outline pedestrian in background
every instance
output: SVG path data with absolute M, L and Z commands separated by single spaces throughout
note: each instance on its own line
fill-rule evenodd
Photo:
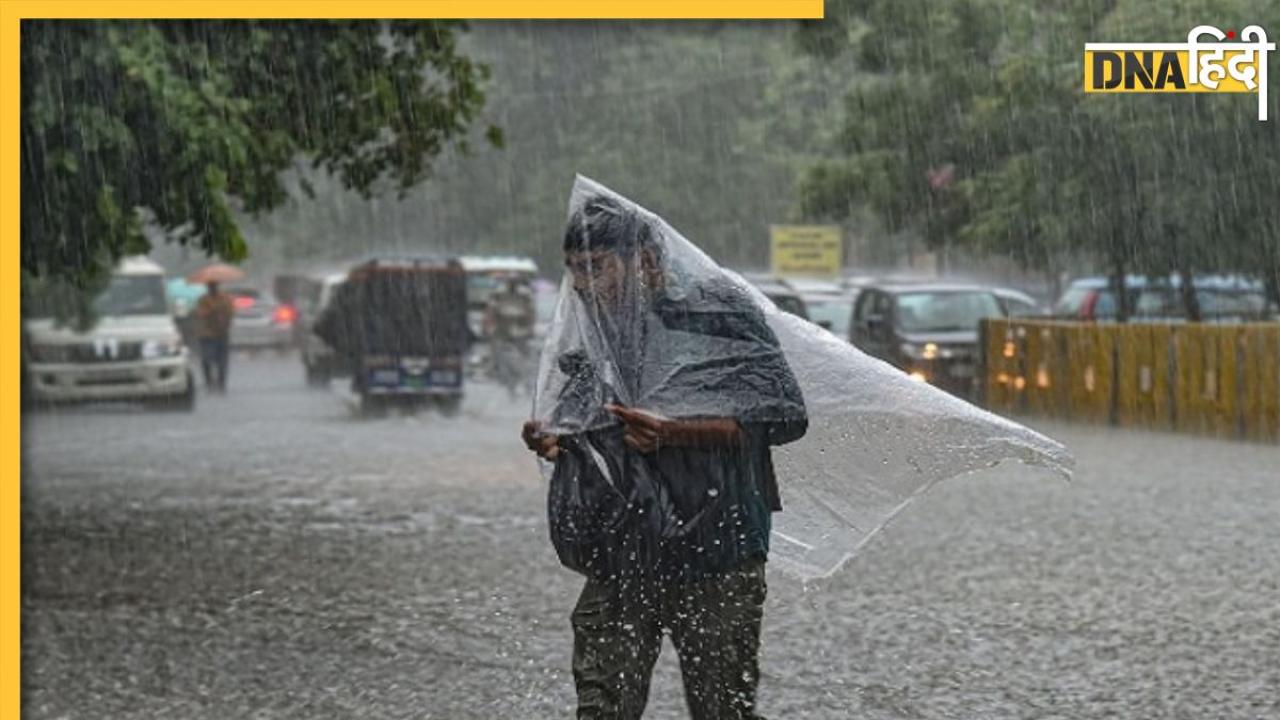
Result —
M 198 301 L 195 309 L 196 325 L 203 374 L 206 386 L 210 392 L 225 393 L 229 361 L 229 335 L 235 313 L 235 305 L 232 297 L 220 291 L 218 282 L 208 282 L 207 291 Z

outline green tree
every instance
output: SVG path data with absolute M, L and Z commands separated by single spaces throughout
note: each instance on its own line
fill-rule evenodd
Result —
M 936 247 L 953 243 L 1015 258 L 1029 268 L 1055 272 L 1074 254 L 1092 259 L 1119 283 L 1128 272 L 1176 273 L 1187 279 L 1203 271 L 1261 272 L 1272 289 L 1280 285 L 1275 264 L 1277 241 L 1274 205 L 1277 156 L 1273 129 L 1258 126 L 1251 107 L 1257 97 L 1087 96 L 1080 86 L 1080 54 L 1089 40 L 1150 42 L 1174 40 L 1207 18 L 1231 18 L 1275 28 L 1280 13 L 1238 0 L 1186 0 L 1154 6 L 1137 0 L 1085 0 L 1047 5 L 1005 0 L 892 1 L 850 0 L 829 6 L 830 25 L 807 26 L 801 33 L 808 51 L 822 57 L 852 56 L 871 78 L 849 95 L 843 140 L 834 157 L 810 169 L 801 187 L 801 203 L 817 211 L 836 214 L 870 206 L 889 229 L 912 229 Z M 1200 307 L 1193 290 L 1182 295 L 1188 316 L 1199 317 Z M 943 167 L 951 179 L 940 188 L 934 180 Z M 1121 293 L 1122 317 L 1129 310 Z
M 501 152 L 477 152 L 463 161 L 456 152 L 445 152 L 438 163 L 434 180 L 415 189 L 409 199 L 366 202 L 329 179 L 309 174 L 324 202 L 301 199 L 246 227 L 251 237 L 278 238 L 287 262 L 311 258 L 331 264 L 368 250 L 409 248 L 447 252 L 514 252 L 531 255 L 553 276 L 562 262 L 559 249 L 567 197 L 575 172 L 593 176 L 660 212 L 717 259 L 735 266 L 760 267 L 768 262 L 768 224 L 796 220 L 795 186 L 802 168 L 827 152 L 826 140 L 840 128 L 835 107 L 851 79 L 839 65 L 828 66 L 796 53 L 791 36 L 775 23 L 571 23 L 515 22 L 478 24 L 465 38 L 465 52 L 493 68 L 484 117 L 504 129 L 506 142 Z
M 89 295 L 122 255 L 147 251 L 141 225 L 150 221 L 181 242 L 235 262 L 249 252 L 236 217 L 260 215 L 281 205 L 288 196 L 280 173 L 310 162 L 366 198 L 384 189 L 406 191 L 429 175 L 435 158 L 449 146 L 464 145 L 483 104 L 487 68 L 458 52 L 457 35 L 465 26 L 452 22 L 128 21 L 24 21 L 21 34 L 22 270 L 28 279 L 71 286 Z M 486 137 L 496 145 L 502 140 L 498 130 L 490 126 Z

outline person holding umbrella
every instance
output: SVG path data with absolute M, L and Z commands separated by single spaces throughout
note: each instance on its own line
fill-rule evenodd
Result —
M 188 282 L 205 284 L 209 290 L 198 300 L 195 310 L 196 332 L 200 346 L 201 365 L 207 389 L 211 392 L 225 393 L 229 359 L 229 335 L 235 312 L 235 305 L 231 296 L 220 291 L 220 283 L 234 281 L 243 278 L 243 272 L 232 266 L 216 263 L 197 270 L 188 276 Z

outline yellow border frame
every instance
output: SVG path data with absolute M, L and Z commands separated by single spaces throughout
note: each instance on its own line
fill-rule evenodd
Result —
M 20 240 L 19 199 L 20 195 L 19 36 L 20 18 L 17 3 L 0 0 L 0 240 L 0 343 L 3 347 L 0 357 L 0 459 L 3 469 L 0 473 L 0 717 L 20 718 L 20 582 L 21 414 L 19 398 L 20 321 L 19 316 Z
M 21 416 L 19 404 L 20 122 L 19 32 L 21 19 L 120 18 L 318 18 L 613 19 L 822 19 L 824 0 L 505 0 L 183 0 L 0 0 L 0 153 L 0 332 L 4 349 L 0 356 L 0 455 L 5 471 L 0 479 L 0 649 L 0 717 L 20 717 L 20 588 Z
M 541 0 L 368 0 L 361 2 L 345 0 L 2 0 L 5 20 L 24 18 L 95 18 L 112 19 L 135 18 L 419 18 L 493 19 L 818 19 L 823 18 L 823 0 Z

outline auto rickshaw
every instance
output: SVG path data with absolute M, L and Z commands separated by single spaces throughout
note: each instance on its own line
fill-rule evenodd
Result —
M 456 413 L 462 403 L 468 334 L 466 311 L 466 275 L 460 263 L 453 259 L 432 257 L 376 257 L 353 267 L 312 330 L 342 356 L 344 368 L 351 373 L 353 390 L 359 395 L 363 412 L 376 415 L 392 405 L 411 407 L 432 405 L 446 414 Z

